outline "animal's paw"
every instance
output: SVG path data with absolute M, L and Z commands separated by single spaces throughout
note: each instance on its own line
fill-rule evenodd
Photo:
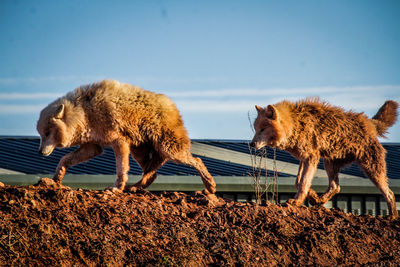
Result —
M 70 190 L 72 189 L 68 186 L 64 186 L 66 185 L 59 184 L 60 188 Z
M 214 194 L 206 194 L 206 196 L 210 201 L 217 202 L 218 201 L 218 197 Z
M 136 193 L 143 192 L 148 192 L 147 190 L 139 186 L 131 185 L 133 186 L 127 186 L 125 189 L 125 191 L 130 192 Z
M 325 203 L 322 198 L 318 196 L 318 195 L 314 190 L 310 189 L 310 192 L 309 190 L 307 198 L 309 202 L 312 206 L 318 205 L 321 205 Z
M 203 191 L 196 191 L 195 190 L 194 195 L 201 195 L 201 196 L 203 200 L 204 204 L 214 206 L 219 206 L 225 204 L 225 202 L 222 198 L 218 198 L 215 194 L 212 194 L 205 190 L 201 190 Z
M 201 192 L 202 194 L 209 195 L 214 195 L 216 192 L 216 187 L 214 186 L 215 187 L 206 188 L 201 191 L 197 191 L 197 192 Z
M 121 193 L 124 191 L 122 190 L 117 187 L 113 186 L 114 187 L 109 187 L 105 189 L 107 191 L 115 194 L 120 193 Z
M 204 195 L 206 196 L 211 195 L 215 195 L 214 193 L 210 193 L 207 189 L 202 189 L 204 190 L 195 191 L 194 194 L 197 195 Z
M 299 203 L 299 201 L 295 199 L 289 199 L 286 203 L 290 205 L 297 206 L 299 206 L 303 203 Z
M 41 178 L 35 186 L 39 186 L 52 187 L 60 187 L 61 185 L 61 181 L 55 181 L 54 179 L 43 177 L 45 178 Z

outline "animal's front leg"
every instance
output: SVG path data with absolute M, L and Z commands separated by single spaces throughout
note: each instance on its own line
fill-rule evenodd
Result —
M 112 145 L 114 152 L 116 160 L 117 179 L 113 187 L 120 190 L 124 190 L 127 182 L 128 181 L 129 161 L 129 155 L 130 151 L 129 144 L 126 144 L 128 143 L 121 141 L 116 142 Z
M 299 165 L 299 168 L 296 180 L 296 188 L 298 191 L 301 190 L 301 181 L 304 163 L 302 160 Z M 307 197 L 311 203 L 316 203 L 317 199 L 318 199 L 318 195 L 317 194 L 313 189 L 309 188 L 308 194 Z M 294 201 L 295 200 L 291 201 L 294 202 Z
M 318 160 L 308 159 L 309 160 L 305 160 L 301 165 L 300 163 L 300 169 L 298 177 L 296 183 L 297 190 L 298 190 L 294 198 L 289 200 L 288 203 L 294 205 L 298 206 L 302 205 L 309 192 L 314 175 L 317 168 Z
M 77 150 L 70 153 L 64 156 L 60 161 L 58 165 L 55 173 L 53 177 L 53 180 L 58 183 L 61 183 L 62 180 L 65 175 L 68 168 L 72 166 L 88 160 L 92 158 L 101 154 L 102 154 L 103 150 L 101 146 L 94 144 L 83 144 Z
M 300 161 L 299 166 L 298 173 L 296 179 L 296 183 L 295 185 L 297 190 L 299 190 L 299 187 L 302 175 L 303 169 L 304 164 L 303 161 Z

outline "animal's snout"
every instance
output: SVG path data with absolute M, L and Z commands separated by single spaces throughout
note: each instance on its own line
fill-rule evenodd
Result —
M 48 156 L 53 152 L 54 148 L 55 147 L 51 145 L 49 146 L 45 146 L 43 147 L 41 146 L 38 151 L 38 154 L 44 156 Z
M 253 149 L 258 150 L 266 146 L 266 143 L 262 141 L 261 142 L 259 141 L 251 141 L 251 143 L 249 144 L 251 148 L 255 148 Z
M 41 156 L 48 156 L 49 154 L 46 150 L 45 152 L 43 148 L 41 148 L 38 150 L 38 154 Z

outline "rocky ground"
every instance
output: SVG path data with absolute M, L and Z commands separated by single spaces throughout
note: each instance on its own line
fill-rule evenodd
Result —
M 365 265 L 400 266 L 400 219 L 390 220 L 381 217 L 357 216 L 334 209 L 329 211 L 323 207 L 294 207 L 286 205 L 272 205 L 260 206 L 253 203 L 242 203 L 220 198 L 211 199 L 200 193 L 186 194 L 177 192 L 153 193 L 145 191 L 134 193 L 113 193 L 109 191 L 77 190 L 56 186 L 48 179 L 43 179 L 38 185 L 25 187 L 5 186 L 0 187 L 0 265 L 61 265 L 65 266 L 80 265 L 120 266 L 124 265 L 175 266 L 232 265 L 243 266 L 306 265 Z

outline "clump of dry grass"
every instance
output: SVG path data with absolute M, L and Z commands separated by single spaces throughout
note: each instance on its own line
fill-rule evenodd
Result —
M 248 142 L 248 147 L 250 155 L 252 168 L 248 175 L 252 177 L 252 184 L 254 188 L 255 200 L 257 204 L 261 204 L 269 201 L 276 204 L 279 203 L 278 190 L 278 174 L 276 164 L 276 148 L 273 149 L 273 156 L 272 167 L 273 175 L 269 177 L 268 172 L 267 163 L 268 159 L 266 146 L 260 150 L 256 150 L 250 146 Z M 251 122 L 250 116 L 248 112 L 248 119 L 250 123 L 250 127 L 254 134 L 254 128 Z M 271 198 L 268 196 L 271 195 Z

